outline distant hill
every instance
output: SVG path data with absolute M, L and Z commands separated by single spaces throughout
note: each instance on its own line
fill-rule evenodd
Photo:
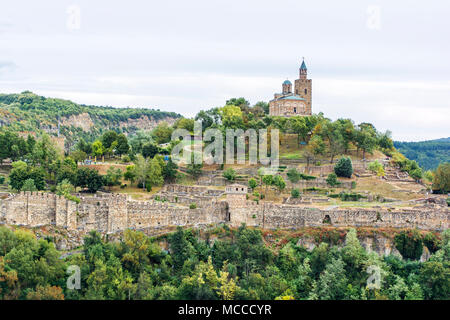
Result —
M 446 162 L 450 162 L 450 137 L 433 140 L 424 141 L 418 142 L 404 142 L 394 141 L 394 146 L 409 159 L 417 161 L 421 167 L 427 170 L 431 170 L 436 169 L 439 163 Z
M 17 131 L 45 132 L 55 135 L 59 132 L 69 140 L 75 137 L 83 137 L 89 141 L 91 137 L 97 136 L 106 130 L 111 129 L 126 133 L 132 133 L 140 129 L 149 130 L 155 127 L 159 122 L 166 121 L 171 124 L 182 115 L 176 113 L 144 108 L 123 108 L 105 107 L 79 104 L 66 100 L 39 96 L 29 91 L 18 94 L 0 94 L 0 126 L 6 126 Z

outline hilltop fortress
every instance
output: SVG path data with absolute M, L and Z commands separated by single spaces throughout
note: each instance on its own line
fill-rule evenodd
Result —
M 52 225 L 82 232 L 94 230 L 109 234 L 119 232 L 129 228 L 138 230 L 157 229 L 172 226 L 194 226 L 226 223 L 232 226 L 239 226 L 243 223 L 268 229 L 331 226 L 414 228 L 429 230 L 441 231 L 449 227 L 449 208 L 443 206 L 428 204 L 413 208 L 371 208 L 321 209 L 300 205 L 250 201 L 246 199 L 247 187 L 242 185 L 230 185 L 226 187 L 225 194 L 221 191 L 213 192 L 204 187 L 167 185 L 160 195 L 164 197 L 164 202 L 155 200 L 147 201 L 132 200 L 125 195 L 113 194 L 90 196 L 80 196 L 81 202 L 77 203 L 51 193 L 31 192 L 22 192 L 18 194 L 11 194 L 0 202 L 0 223 L 32 227 Z M 195 198 L 198 208 L 190 209 L 189 203 Z

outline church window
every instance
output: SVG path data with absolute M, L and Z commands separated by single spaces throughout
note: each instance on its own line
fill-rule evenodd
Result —
M 297 113 L 297 109 L 298 108 L 294 107 L 294 113 Z
M 305 94 L 307 94 L 307 89 L 304 89 Z

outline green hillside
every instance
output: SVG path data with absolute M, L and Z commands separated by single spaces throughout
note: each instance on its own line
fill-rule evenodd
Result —
M 25 91 L 19 94 L 0 94 L 0 126 L 7 126 L 16 131 L 33 131 L 38 132 L 45 131 L 50 133 L 58 131 L 58 119 L 60 119 L 60 131 L 63 136 L 70 137 L 76 135 L 88 136 L 97 135 L 109 128 L 113 128 L 118 131 L 125 132 L 133 132 L 140 128 L 126 124 L 131 120 L 141 119 L 147 117 L 151 120 L 156 122 L 171 118 L 174 119 L 182 116 L 176 113 L 144 108 L 120 108 L 97 106 L 78 104 L 68 100 L 53 98 L 48 98 L 37 95 L 29 91 Z M 71 116 L 83 115 L 86 115 L 88 122 L 92 124 L 88 130 L 83 130 L 67 121 L 64 125 L 62 120 L 70 119 Z
M 437 168 L 440 163 L 446 162 L 450 162 L 450 137 L 448 138 L 444 138 L 433 140 L 424 141 L 418 142 L 403 142 L 395 141 L 394 146 L 409 159 L 417 161 L 421 167 L 427 170 L 432 170 Z

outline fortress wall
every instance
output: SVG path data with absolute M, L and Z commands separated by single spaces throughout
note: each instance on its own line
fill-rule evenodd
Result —
M 1 220 L 8 224 L 33 226 L 49 225 L 53 224 L 70 229 L 85 231 L 96 230 L 107 233 L 112 233 L 130 228 L 138 229 L 151 228 L 158 228 L 178 225 L 182 226 L 228 222 L 233 226 L 239 226 L 244 223 L 250 226 L 257 226 L 267 228 L 287 228 L 314 227 L 330 225 L 334 226 L 416 228 L 427 230 L 443 230 L 449 228 L 450 211 L 447 207 L 437 206 L 427 206 L 412 209 L 352 208 L 341 210 L 337 209 L 329 210 L 314 208 L 310 208 L 300 205 L 276 204 L 246 200 L 246 194 L 227 194 L 227 201 L 210 200 L 209 205 L 195 209 L 179 206 L 165 202 L 153 201 L 139 201 L 131 200 L 123 195 L 114 195 L 87 197 L 80 196 L 81 202 L 78 204 L 63 197 L 48 193 L 35 193 L 27 192 L 13 195 L 0 201 L 0 214 Z
M 282 205 L 267 203 L 256 205 L 246 201 L 237 206 L 230 209 L 231 219 L 231 225 L 238 226 L 242 223 L 252 226 L 258 226 L 266 228 L 283 228 L 316 227 L 330 225 L 326 222 L 329 220 L 332 226 L 341 227 L 345 226 L 364 227 L 384 227 L 407 228 L 415 228 L 427 230 L 444 230 L 450 227 L 450 213 L 448 209 L 444 208 L 411 209 L 407 210 L 365 209 L 360 208 L 341 210 L 324 210 L 292 205 Z

